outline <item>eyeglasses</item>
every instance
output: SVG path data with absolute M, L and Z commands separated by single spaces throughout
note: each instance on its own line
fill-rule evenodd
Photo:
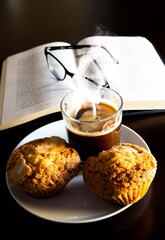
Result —
M 110 54 L 108 50 L 102 46 L 94 45 L 69 45 L 65 46 L 55 46 L 45 47 L 44 51 L 46 58 L 49 70 L 57 80 L 62 81 L 66 78 L 67 75 L 71 77 L 72 79 L 76 74 L 74 73 L 69 71 L 60 60 L 55 56 L 59 55 L 57 54 L 58 50 L 72 50 L 76 51 L 76 60 L 77 58 L 79 63 L 78 67 L 78 71 L 79 69 L 78 75 L 83 76 L 83 78 L 87 81 L 85 81 L 89 86 L 93 85 L 106 87 L 110 88 L 109 84 L 101 69 L 102 59 L 100 58 L 101 54 L 98 53 L 98 49 L 101 49 L 101 52 L 103 52 L 102 56 L 104 56 L 104 61 L 106 58 L 106 62 L 109 59 L 114 62 L 117 63 L 114 57 Z M 81 50 L 80 52 L 78 51 Z

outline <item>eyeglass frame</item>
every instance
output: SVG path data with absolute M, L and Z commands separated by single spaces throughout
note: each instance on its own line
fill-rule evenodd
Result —
M 66 77 L 66 75 L 68 75 L 72 78 L 75 74 L 69 71 L 64 65 L 56 56 L 51 53 L 51 51 L 58 50 L 64 50 L 73 49 L 73 50 L 85 48 L 97 47 L 98 46 L 102 48 L 107 52 L 108 52 L 111 57 L 115 63 L 119 63 L 113 56 L 104 46 L 96 45 L 68 45 L 66 46 L 49 46 L 44 48 L 44 52 L 46 59 L 48 67 L 50 71 L 59 81 L 63 81 Z M 58 78 L 52 71 L 49 65 L 48 56 L 48 54 L 52 57 L 64 68 L 65 72 L 65 74 L 63 79 Z M 85 78 L 96 85 L 97 85 L 95 81 L 89 78 L 84 76 Z M 106 87 L 110 88 L 109 84 L 106 79 L 105 85 L 102 87 Z

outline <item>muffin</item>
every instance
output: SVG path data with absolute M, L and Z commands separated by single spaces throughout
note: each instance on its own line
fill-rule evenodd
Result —
M 126 205 L 134 203 L 141 199 L 147 192 L 155 176 L 157 167 L 157 162 L 155 158 L 149 151 L 142 147 L 134 144 L 126 143 L 120 143 L 115 145 L 111 149 L 104 151 L 100 152 L 97 156 L 92 156 L 87 159 L 84 165 L 83 174 L 83 179 L 85 183 L 93 193 L 108 201 L 116 203 L 122 205 Z
M 11 184 L 18 187 L 24 191 L 31 196 L 37 198 L 46 198 L 54 196 L 63 190 L 73 177 L 77 175 L 80 169 L 80 157 L 77 151 L 73 148 L 63 139 L 57 136 L 50 136 L 52 137 L 47 137 L 33 140 L 22 145 L 12 152 L 7 162 L 6 170 L 8 178 Z

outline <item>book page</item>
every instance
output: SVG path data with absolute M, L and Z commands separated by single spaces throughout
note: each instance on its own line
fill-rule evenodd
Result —
M 120 93 L 124 101 L 124 110 L 165 109 L 165 97 L 164 93 L 165 85 L 165 71 L 164 64 L 151 43 L 146 38 L 140 37 L 92 36 L 82 40 L 77 44 L 88 44 L 101 46 L 96 55 L 99 70 L 92 72 L 92 76 L 99 81 L 102 80 L 102 75 L 108 82 L 110 87 Z M 1 124 L 0 129 L 11 127 L 60 110 L 60 101 L 65 94 L 75 88 L 75 77 L 71 78 L 67 73 L 65 80 L 61 81 L 57 80 L 51 73 L 48 67 L 44 53 L 45 46 L 66 46 L 71 44 L 63 42 L 56 42 L 42 45 L 9 57 L 4 61 L 3 65 L 1 78 L 0 99 L 1 103 L 0 110 L 0 118 Z M 71 50 L 60 50 L 55 51 L 55 55 L 68 71 L 76 76 L 76 84 L 80 85 L 80 81 L 77 77 L 82 75 L 86 76 L 87 72 L 81 61 L 89 63 L 90 59 L 83 58 L 84 48 L 77 51 Z M 105 48 L 109 54 L 105 56 L 102 50 Z M 79 61 L 77 66 L 77 59 Z M 85 54 L 89 56 L 91 54 Z
M 59 111 L 60 106 L 60 102 L 63 96 L 72 89 L 72 79 L 67 75 L 64 81 L 57 80 L 51 73 L 48 68 L 45 55 L 44 54 L 44 47 L 46 46 L 57 45 L 62 46 L 68 43 L 58 42 L 57 43 L 47 44 L 34 48 L 7 58 L 5 62 L 2 77 L 5 79 L 1 79 L 1 93 L 3 93 L 3 102 L 1 118 L 1 124 L 12 122 L 16 119 L 20 119 L 23 123 L 26 119 L 30 120 L 48 113 Z M 75 58 L 73 51 L 65 52 L 67 51 L 61 51 L 60 56 L 62 62 L 70 71 L 74 71 L 76 67 L 76 63 Z M 2 87 L 5 88 L 4 93 Z M 5 75 L 4 70 L 7 70 Z
M 165 109 L 165 96 L 164 92 L 165 86 L 165 68 L 164 64 L 153 46 L 146 38 L 142 37 L 129 37 L 93 36 L 84 39 L 77 44 L 97 44 L 106 47 L 110 53 L 113 59 L 115 59 L 113 64 L 106 63 L 101 66 L 104 73 L 108 81 L 111 88 L 119 92 L 123 98 L 124 102 L 124 109 L 128 110 L 145 109 Z

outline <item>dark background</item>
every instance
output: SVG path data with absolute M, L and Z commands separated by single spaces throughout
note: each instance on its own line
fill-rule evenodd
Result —
M 139 0 L 135 1 L 129 0 L 0 0 L 0 28 L 1 32 L 0 37 L 0 60 L 1 62 L 8 56 L 41 44 L 56 41 L 65 41 L 71 43 L 76 43 L 83 38 L 93 35 L 102 35 L 133 36 L 142 36 L 147 38 L 155 47 L 163 59 L 165 59 L 165 1 L 159 0 L 155 1 L 145 0 Z

